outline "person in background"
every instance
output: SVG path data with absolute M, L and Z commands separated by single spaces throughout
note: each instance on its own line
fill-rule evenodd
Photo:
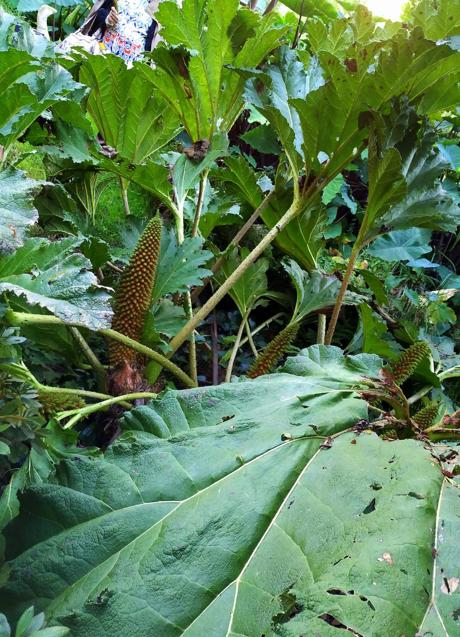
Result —
M 159 26 L 154 17 L 161 0 L 97 0 L 92 9 L 86 22 L 87 26 L 86 33 L 90 35 L 97 35 L 101 41 L 106 52 L 114 54 L 124 59 L 129 66 L 141 57 L 144 51 L 151 51 L 156 45 L 159 39 L 158 32 Z

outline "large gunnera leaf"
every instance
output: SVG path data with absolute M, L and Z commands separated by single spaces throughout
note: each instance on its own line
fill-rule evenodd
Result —
M 110 296 L 107 289 L 98 285 L 97 279 L 91 270 L 91 262 L 77 251 L 83 240 L 73 238 L 52 242 L 45 239 L 34 238 L 29 240 L 12 254 L 0 257 L 0 295 L 5 295 L 13 303 L 46 309 L 65 322 L 76 323 L 94 330 L 110 327 L 112 312 L 110 306 Z
M 170 392 L 149 407 L 137 408 L 125 418 L 125 433 L 102 458 L 83 458 L 62 462 L 53 481 L 36 485 L 21 495 L 21 514 L 6 530 L 8 562 L 1 574 L 0 610 L 16 617 L 31 604 L 45 611 L 48 622 L 68 626 L 73 637 L 346 637 L 457 636 L 460 599 L 460 556 L 454 545 L 460 526 L 459 485 L 444 479 L 436 460 L 421 441 L 384 442 L 368 431 L 359 435 L 349 430 L 368 414 L 366 404 L 356 393 L 367 375 L 376 376 L 380 360 L 374 356 L 344 357 L 336 347 L 313 346 L 287 362 L 283 372 L 253 380 L 182 392 Z
M 115 56 L 90 56 L 83 65 L 80 74 L 81 81 L 92 89 L 88 98 L 88 109 L 106 143 L 115 148 L 121 157 L 136 165 L 141 163 L 169 142 L 180 130 L 176 114 L 143 77 L 137 69 L 127 69 L 122 59 Z

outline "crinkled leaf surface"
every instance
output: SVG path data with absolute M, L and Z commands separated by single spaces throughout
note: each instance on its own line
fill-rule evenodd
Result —
M 407 184 L 407 194 L 384 214 L 380 221 L 395 229 L 404 228 L 422 227 L 453 232 L 456 228 L 460 221 L 460 208 L 458 202 L 440 183 L 439 179 L 449 166 L 442 156 L 433 149 L 434 135 L 429 132 L 423 136 L 421 140 L 414 139 L 414 133 L 409 129 L 408 133 L 398 146 L 402 156 L 402 173 Z
M 412 228 L 406 230 L 396 231 L 380 236 L 369 246 L 368 251 L 372 254 L 386 261 L 411 261 L 431 252 L 432 248 L 429 244 L 431 237 L 431 231 L 426 229 Z
M 250 205 L 254 210 L 260 205 L 262 198 L 261 188 L 258 184 L 258 176 L 249 163 L 242 155 L 232 155 L 224 159 L 226 165 L 222 168 L 213 172 L 213 177 L 221 182 L 225 184 L 225 188 L 240 199 Z
M 174 230 L 163 230 L 161 242 L 160 259 L 158 266 L 153 294 L 154 302 L 168 294 L 187 291 L 188 287 L 201 284 L 204 278 L 210 275 L 211 271 L 203 267 L 208 260 L 212 257 L 212 253 L 202 248 L 203 240 L 198 237 L 192 238 L 186 238 L 182 244 L 178 245 Z
M 6 147 L 10 145 L 24 132 L 43 111 L 57 103 L 68 100 L 80 101 L 84 94 L 84 87 L 74 81 L 70 72 L 54 62 L 48 61 L 37 64 L 29 54 L 23 51 L 14 52 L 12 67 L 10 60 L 10 51 L 0 52 L 0 87 L 4 89 L 2 93 L 2 109 L 0 119 L 0 137 L 2 144 Z M 30 73 L 33 68 L 36 72 Z
M 229 294 L 239 309 L 240 313 L 243 317 L 247 316 L 256 303 L 268 290 L 268 283 L 266 273 L 269 267 L 269 260 L 261 256 L 255 263 L 251 264 L 230 290 Z M 224 283 L 246 257 L 249 253 L 248 248 L 242 248 L 239 255 L 237 247 L 224 257 L 223 265 L 215 275 L 216 279 L 221 286 Z
M 128 69 L 121 58 L 114 56 L 89 56 L 81 69 L 80 80 L 92 89 L 88 99 L 88 109 L 106 143 L 116 149 L 121 157 L 135 164 L 139 164 L 170 141 L 179 132 L 179 122 L 175 113 L 153 87 L 136 68 Z
M 273 15 L 262 17 L 244 8 L 240 8 L 238 0 L 216 0 L 212 4 L 201 0 L 184 0 L 181 7 L 171 1 L 162 3 L 158 13 L 158 20 L 162 26 L 162 35 L 171 48 L 160 46 L 152 53 L 157 67 L 154 71 L 144 64 L 141 68 L 147 80 L 155 86 L 176 111 L 193 141 L 211 139 L 216 130 L 228 131 L 243 106 L 243 95 L 244 79 L 232 70 L 231 65 L 240 68 L 257 67 L 271 50 L 276 48 L 287 29 L 279 24 Z
M 417 4 L 413 13 L 415 24 L 422 28 L 426 37 L 435 41 L 460 34 L 460 5 L 454 0 L 437 0 L 435 3 L 429 0 L 420 0 Z
M 297 174 L 302 166 L 303 152 L 302 148 L 303 138 L 299 115 L 290 100 L 304 101 L 308 94 L 315 91 L 324 84 L 323 72 L 315 57 L 310 60 L 307 67 L 300 61 L 296 52 L 287 47 L 282 47 L 277 57 L 277 64 L 269 65 L 264 73 L 257 72 L 255 79 L 248 82 L 246 87 L 245 98 L 259 110 L 270 123 L 276 132 L 294 170 Z M 263 83 L 265 90 L 261 92 L 261 83 Z
M 125 435 L 101 458 L 82 458 L 60 464 L 55 480 L 32 487 L 21 496 L 22 514 L 6 529 L 9 579 L 2 591 L 0 609 L 16 616 L 30 604 L 45 610 L 48 620 L 68 626 L 75 637 L 144 637 L 146 633 L 154 637 L 280 637 L 360 635 L 414 636 L 424 622 L 439 637 L 443 634 L 434 622 L 444 622 L 453 636 L 458 626 L 455 610 L 460 591 L 454 587 L 460 564 L 452 543 L 458 534 L 459 491 L 445 487 L 441 470 L 421 442 L 407 440 L 389 444 L 366 432 L 358 436 L 343 431 L 366 414 L 366 405 L 351 389 L 360 387 L 364 370 L 371 374 L 379 364 L 374 356 L 344 357 L 338 349 L 315 345 L 287 364 L 283 373 L 217 387 L 169 393 L 149 407 L 138 408 L 125 418 Z M 442 592 L 446 573 L 452 588 Z M 335 434 L 330 444 L 321 446 L 325 436 Z M 439 552 L 435 565 L 432 551 L 434 542 Z
M 3 257 L 0 261 L 0 292 L 23 300 L 30 306 L 36 305 L 48 310 L 64 321 L 78 323 L 91 329 L 98 329 L 110 327 L 111 318 L 110 297 L 106 289 L 98 287 L 96 276 L 91 272 L 91 263 L 83 255 L 76 252 L 76 248 L 81 244 L 82 240 L 68 239 L 52 242 L 42 239 L 30 239 L 13 254 Z
M 285 269 L 290 276 L 296 289 L 297 299 L 293 319 L 299 321 L 303 320 L 308 314 L 334 305 L 341 285 L 338 279 L 333 276 L 328 276 L 316 271 L 312 272 L 311 275 L 304 271 L 300 267 L 295 261 L 290 260 L 283 264 Z
M 0 254 L 9 252 L 15 248 L 21 246 L 28 229 L 38 221 L 38 213 L 33 203 L 33 198 L 40 188 L 41 183 L 29 178 L 21 171 L 8 168 L 0 172 Z

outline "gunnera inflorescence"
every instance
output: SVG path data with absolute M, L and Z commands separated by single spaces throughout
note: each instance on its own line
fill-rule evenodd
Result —
M 251 367 L 247 375 L 251 379 L 268 373 L 274 368 L 295 338 L 297 336 L 299 325 L 295 323 L 291 323 L 282 330 L 264 349 L 254 362 Z

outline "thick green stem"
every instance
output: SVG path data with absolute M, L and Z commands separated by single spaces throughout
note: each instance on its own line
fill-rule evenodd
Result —
M 409 405 L 411 405 L 417 402 L 424 396 L 430 392 L 433 388 L 433 386 L 432 385 L 428 385 L 419 390 L 418 392 L 413 395 L 409 397 L 407 401 Z
M 438 374 L 438 377 L 441 382 L 448 379 L 452 378 L 456 378 L 460 377 L 460 366 L 455 366 L 453 367 L 448 369 Z
M 317 344 L 321 344 L 321 345 L 325 343 L 326 325 L 326 315 L 322 313 L 318 314 L 317 338 Z
M 39 383 L 35 385 L 35 386 L 39 392 L 43 392 L 49 394 L 73 395 L 101 400 L 109 400 L 114 398 L 113 396 L 103 393 L 95 392 L 87 390 L 78 389 L 70 388 L 64 388 L 49 386 Z M 123 401 L 122 406 L 126 408 L 130 408 L 129 403 Z
M 331 345 L 335 331 L 338 319 L 343 303 L 344 299 L 356 262 L 359 252 L 359 248 L 352 251 L 339 293 L 335 304 L 329 325 L 325 339 L 325 345 Z
M 209 314 L 226 295 L 244 273 L 257 259 L 273 241 L 289 222 L 295 218 L 300 211 L 301 207 L 299 200 L 295 200 L 290 207 L 280 220 L 268 233 L 227 279 L 194 316 L 178 333 L 172 340 L 170 344 L 171 350 L 169 356 L 173 355 L 195 329 Z
M 128 182 L 124 177 L 120 176 L 119 179 L 120 183 L 120 187 L 122 198 L 125 214 L 126 216 L 130 216 L 131 212 L 130 211 L 128 195 Z
M 99 334 L 120 342 L 151 359 L 155 361 L 174 375 L 187 387 L 195 387 L 196 385 L 189 376 L 173 363 L 162 355 L 148 347 L 112 329 L 97 329 Z M 58 325 L 66 325 L 70 326 L 81 327 L 80 323 L 67 323 L 52 315 L 39 315 L 16 312 L 8 310 L 6 314 L 7 320 L 13 325 L 35 325 L 39 324 Z
M 188 337 L 189 343 L 189 373 L 196 386 L 197 384 L 197 367 L 196 346 L 194 330 L 193 330 Z M 183 203 L 178 207 L 179 215 L 176 221 L 176 228 L 178 243 L 182 244 L 185 239 Z M 190 322 L 193 318 L 193 308 L 190 290 L 187 290 L 184 295 L 183 300 L 183 304 L 186 316 Z
M 195 331 L 190 335 L 189 342 L 189 373 L 196 385 L 198 384 L 197 377 L 197 361 L 196 348 Z M 193 310 L 190 290 L 187 290 L 184 295 L 184 307 L 186 316 L 190 321 L 193 317 Z
M 37 390 L 49 394 L 53 394 L 72 395 L 84 397 L 92 398 L 100 400 L 104 400 L 113 398 L 113 396 L 103 393 L 80 389 L 78 388 L 73 388 L 57 387 L 45 385 L 41 383 L 37 383 L 35 386 Z
M 63 426 L 63 429 L 68 429 L 72 427 L 80 420 L 96 412 L 104 410 L 113 405 L 144 398 L 156 398 L 157 394 L 150 392 L 139 392 L 116 397 L 114 397 L 92 405 L 89 405 L 81 409 L 62 412 L 57 418 L 57 420 L 61 420 L 70 416 L 74 416 Z
M 239 349 L 244 328 L 247 320 L 246 316 L 244 316 L 240 324 L 239 329 L 237 333 L 235 341 L 226 371 L 225 382 L 230 382 L 234 364 L 236 359 L 237 353 Z

